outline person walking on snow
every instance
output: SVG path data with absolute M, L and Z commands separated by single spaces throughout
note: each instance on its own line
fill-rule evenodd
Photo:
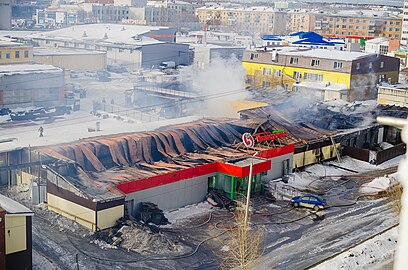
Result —
M 43 132 L 44 130 L 42 126 L 40 126 L 38 130 L 39 132 L 39 137 L 43 137 Z

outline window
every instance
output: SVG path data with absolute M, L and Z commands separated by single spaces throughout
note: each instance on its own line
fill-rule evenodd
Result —
M 6 52 L 6 59 L 10 59 L 10 52 Z
M 295 79 L 301 79 L 302 77 L 302 73 L 297 71 L 294 71 L 293 76 Z
M 320 64 L 320 60 L 314 59 L 312 59 L 311 64 L 311 66 L 319 66 Z
M 304 78 L 305 80 L 314 81 L 323 81 L 323 75 L 321 74 L 308 73 L 304 73 Z
M 356 70 L 359 70 L 360 68 L 360 63 L 356 63 Z
M 250 60 L 254 59 L 258 58 L 258 54 L 251 53 L 250 59 L 252 59 Z
M 277 69 L 275 69 L 274 72 L 274 76 L 276 77 L 280 77 L 281 75 L 281 70 Z
M 379 77 L 379 82 L 385 82 L 386 80 L 386 75 L 385 74 L 381 74 Z
M 16 59 L 20 58 L 20 51 L 15 51 L 15 57 Z
M 29 58 L 29 52 L 30 51 L 26 50 L 24 52 L 24 58 Z
M 0 60 L 2 57 L 2 52 L 0 52 Z
M 343 63 L 341 62 L 336 62 L 335 60 L 333 68 L 335 69 L 339 69 L 343 68 Z
M 382 60 L 380 63 L 380 68 L 384 68 L 384 62 Z
M 372 69 L 373 65 L 371 61 L 369 64 L 369 69 Z
M 297 64 L 298 62 L 298 58 L 296 57 L 291 57 L 290 60 L 290 64 Z
M 267 88 L 270 87 L 270 82 L 266 81 L 263 81 L 262 86 L 263 88 Z
M 267 76 L 271 75 L 271 69 L 269 68 L 263 68 L 263 75 L 267 75 Z

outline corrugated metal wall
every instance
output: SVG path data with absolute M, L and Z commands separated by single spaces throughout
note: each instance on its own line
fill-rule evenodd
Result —
M 173 209 L 200 202 L 204 200 L 208 191 L 208 177 L 214 176 L 216 174 L 211 174 L 176 182 L 169 184 L 132 193 L 126 195 L 126 201 L 134 200 L 133 203 L 133 207 L 134 211 L 138 212 L 139 203 L 144 202 L 151 202 L 157 204 L 160 209 L 165 210 Z

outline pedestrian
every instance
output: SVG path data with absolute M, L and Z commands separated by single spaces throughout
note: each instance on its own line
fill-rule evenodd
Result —
M 44 130 L 42 126 L 40 126 L 38 130 L 39 132 L 39 137 L 43 137 L 43 132 Z

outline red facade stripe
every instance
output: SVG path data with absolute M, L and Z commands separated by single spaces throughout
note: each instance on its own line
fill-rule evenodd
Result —
M 172 183 L 217 172 L 227 174 L 237 177 L 245 177 L 249 176 L 249 166 L 241 167 L 230 164 L 219 162 L 213 162 L 215 163 L 206 164 L 195 167 L 172 172 L 130 182 L 119 184 L 116 187 L 126 194 L 148 189 Z M 294 152 L 294 144 L 283 146 L 283 147 L 261 151 L 258 153 L 258 157 L 269 159 Z M 256 174 L 270 170 L 272 166 L 270 160 L 266 160 L 264 161 L 253 165 L 253 174 Z

